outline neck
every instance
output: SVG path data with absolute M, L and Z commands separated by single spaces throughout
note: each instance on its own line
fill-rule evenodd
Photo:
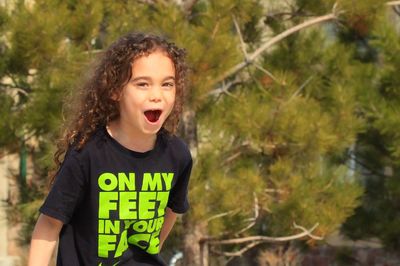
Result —
M 110 122 L 107 126 L 107 131 L 115 140 L 128 149 L 138 152 L 146 152 L 153 149 L 157 138 L 156 134 L 152 135 L 144 134 L 140 132 L 135 131 L 134 129 L 127 126 L 122 123 L 118 120 Z

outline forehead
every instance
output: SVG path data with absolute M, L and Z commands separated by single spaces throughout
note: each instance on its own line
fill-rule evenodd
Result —
M 132 66 L 132 75 L 133 77 L 145 75 L 146 76 L 175 76 L 175 68 L 173 62 L 166 52 L 157 50 L 147 55 L 140 56 L 133 61 Z

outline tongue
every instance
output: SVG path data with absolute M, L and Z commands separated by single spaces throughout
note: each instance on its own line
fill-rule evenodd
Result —
M 147 119 L 151 122 L 156 122 L 159 118 L 161 112 L 158 110 L 154 110 L 156 111 L 147 111 L 144 113 Z

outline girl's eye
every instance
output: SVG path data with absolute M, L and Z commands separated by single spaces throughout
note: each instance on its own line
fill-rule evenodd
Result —
M 148 87 L 148 83 L 143 82 L 135 84 L 139 87 L 143 88 Z
M 170 82 L 166 82 L 168 83 L 164 83 L 163 86 L 164 87 L 174 87 L 175 86 L 174 83 Z

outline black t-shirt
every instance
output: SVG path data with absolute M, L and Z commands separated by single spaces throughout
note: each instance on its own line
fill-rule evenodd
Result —
M 159 236 L 164 220 L 165 208 L 169 207 L 176 213 L 185 213 L 189 207 L 187 196 L 189 178 L 192 166 L 192 160 L 188 147 L 180 138 L 159 132 L 154 149 L 143 153 L 130 150 L 120 144 L 108 134 L 105 128 L 100 128 L 79 152 L 71 147 L 67 153 L 50 192 L 39 212 L 62 221 L 64 224 L 60 232 L 57 265 L 69 266 L 82 265 L 100 265 L 104 266 L 125 265 L 165 265 L 159 254 Z

